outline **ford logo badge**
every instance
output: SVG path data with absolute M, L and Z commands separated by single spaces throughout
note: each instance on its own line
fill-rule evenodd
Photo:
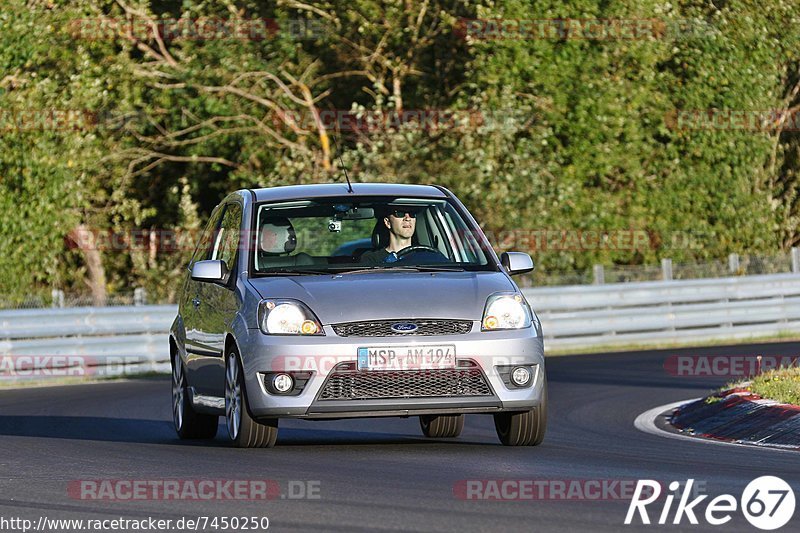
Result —
M 411 323 L 396 323 L 391 325 L 390 329 L 396 333 L 411 333 L 415 332 L 418 328 L 417 324 Z

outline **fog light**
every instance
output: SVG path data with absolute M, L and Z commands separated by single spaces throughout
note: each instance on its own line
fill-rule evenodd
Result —
M 286 374 L 276 374 L 272 379 L 272 385 L 275 390 L 280 393 L 284 393 L 289 392 L 293 388 L 294 384 L 294 380 L 290 375 Z
M 526 367 L 516 367 L 511 374 L 511 380 L 513 384 L 517 386 L 522 387 L 526 385 L 530 382 L 531 376 L 531 371 Z

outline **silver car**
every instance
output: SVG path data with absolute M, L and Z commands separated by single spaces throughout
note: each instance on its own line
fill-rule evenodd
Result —
M 534 269 L 528 254 L 507 252 L 498 259 L 476 221 L 454 194 L 439 186 L 356 183 L 305 185 L 236 191 L 215 208 L 194 254 L 180 293 L 178 313 L 170 332 L 174 426 L 181 439 L 215 438 L 219 416 L 224 416 L 231 441 L 239 447 L 273 447 L 281 417 L 317 420 L 357 417 L 419 417 L 423 435 L 435 438 L 457 438 L 463 427 L 465 413 L 492 414 L 500 441 L 506 445 L 540 445 L 546 428 L 547 393 L 542 334 L 539 320 L 510 276 Z

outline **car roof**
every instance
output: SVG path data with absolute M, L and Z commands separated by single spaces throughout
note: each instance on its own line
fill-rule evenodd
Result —
M 353 193 L 349 193 L 347 184 L 341 183 L 327 183 L 325 184 L 314 184 L 283 186 L 267 188 L 251 189 L 255 196 L 257 202 L 268 201 L 277 201 L 312 198 L 344 196 L 358 197 L 365 196 L 400 196 L 446 198 L 447 196 L 440 188 L 430 185 L 395 184 L 387 183 L 352 183 Z

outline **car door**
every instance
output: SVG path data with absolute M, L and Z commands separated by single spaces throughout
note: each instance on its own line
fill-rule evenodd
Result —
M 208 260 L 223 260 L 229 273 L 221 283 L 197 282 L 196 313 L 197 313 L 196 342 L 195 346 L 197 358 L 194 362 L 194 367 L 188 370 L 194 374 L 190 379 L 199 393 L 208 395 L 221 397 L 224 392 L 225 355 L 224 350 L 225 337 L 239 308 L 239 302 L 235 291 L 236 279 L 236 265 L 242 219 L 242 205 L 234 201 L 225 204 L 219 227 L 212 242 Z
M 209 259 L 217 235 L 223 212 L 223 206 L 218 206 L 214 210 L 202 234 L 196 249 L 188 266 L 187 276 L 179 304 L 179 311 L 185 327 L 186 368 L 189 381 L 194 386 L 199 373 L 201 382 L 210 380 L 210 376 L 203 380 L 204 363 L 209 355 L 208 351 L 205 347 L 204 317 L 200 315 L 200 293 L 204 283 L 191 279 L 191 271 L 195 262 Z
M 199 293 L 201 282 L 196 281 L 191 278 L 191 271 L 195 262 L 205 260 L 209 258 L 221 219 L 223 209 L 219 206 L 213 210 L 210 218 L 202 234 L 187 268 L 187 272 L 179 304 L 179 312 L 184 325 L 186 337 L 186 350 L 189 358 L 199 350 L 198 326 L 197 322 L 198 318 L 197 314 L 199 302 Z

